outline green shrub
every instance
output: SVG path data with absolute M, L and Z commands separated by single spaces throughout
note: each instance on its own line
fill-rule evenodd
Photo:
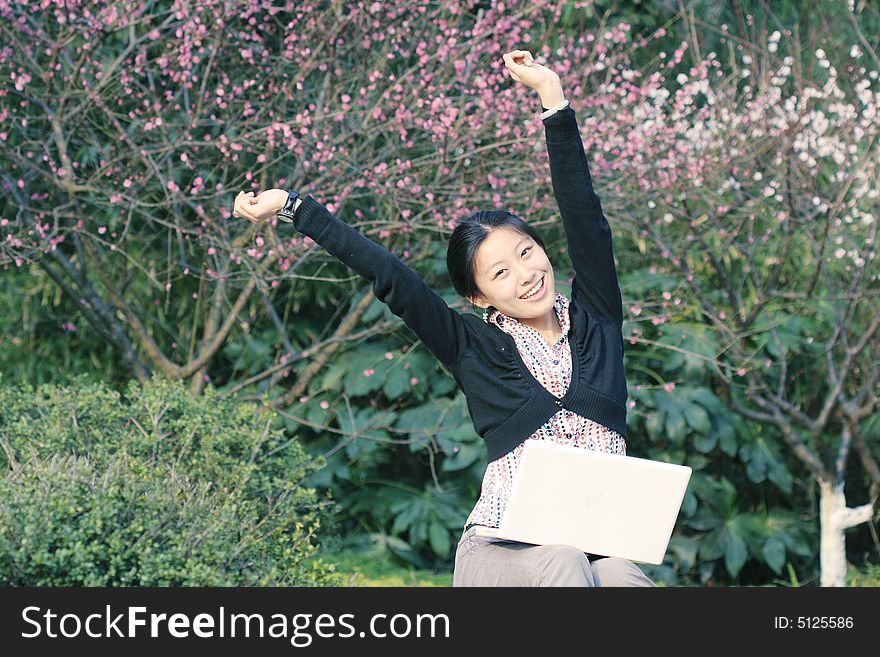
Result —
M 875 588 L 880 587 L 880 565 L 870 563 L 860 568 L 849 567 L 847 574 L 847 586 L 852 587 L 868 587 Z
M 126 398 L 100 385 L 80 380 L 68 387 L 0 388 L 0 437 L 6 474 L 0 481 L 0 584 L 27 586 L 156 586 L 319 585 L 327 582 L 329 568 L 316 558 L 317 532 L 330 504 L 300 482 L 318 467 L 295 442 L 269 427 L 271 419 L 260 414 L 257 407 L 222 398 L 213 389 L 192 400 L 183 385 L 156 379 L 144 385 L 130 384 Z

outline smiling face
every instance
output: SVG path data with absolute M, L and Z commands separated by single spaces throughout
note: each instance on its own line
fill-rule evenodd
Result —
M 552 266 L 544 250 L 536 242 L 526 235 L 508 227 L 499 227 L 490 231 L 479 247 L 474 258 L 475 281 L 482 294 L 469 300 L 478 307 L 485 308 L 492 306 L 504 314 L 530 325 L 543 324 L 554 317 L 555 287 Z

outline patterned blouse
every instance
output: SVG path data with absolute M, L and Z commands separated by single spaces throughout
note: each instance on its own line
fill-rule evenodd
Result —
M 570 383 L 572 367 L 568 332 L 570 327 L 569 300 L 557 292 L 554 307 L 563 335 L 554 345 L 550 346 L 536 330 L 496 310 L 491 313 L 488 320 L 513 337 L 519 352 L 531 373 L 548 391 L 558 397 L 563 397 Z M 626 453 L 625 439 L 619 433 L 566 409 L 561 409 L 526 440 L 550 440 L 559 444 L 623 455 Z M 525 444 L 524 440 L 520 445 L 504 456 L 489 463 L 483 479 L 480 497 L 464 526 L 479 525 L 498 528 L 507 503 Z

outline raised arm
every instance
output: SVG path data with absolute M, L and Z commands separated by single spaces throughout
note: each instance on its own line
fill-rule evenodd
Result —
M 599 197 L 594 191 L 590 172 L 574 110 L 566 104 L 562 108 L 543 119 L 548 150 L 552 184 L 567 238 L 569 254 L 574 268 L 573 295 L 581 300 L 594 315 L 605 321 L 622 321 L 622 304 L 613 253 L 611 231 L 602 209 Z M 512 78 L 539 93 L 544 111 L 559 107 L 565 97 L 557 74 L 533 60 L 527 51 L 514 51 L 504 59 Z
M 593 189 L 590 171 L 573 109 L 569 106 L 544 119 L 545 130 L 553 188 L 566 233 L 569 254 L 574 268 L 573 295 L 579 296 L 594 314 L 606 321 L 622 321 L 622 302 L 614 260 L 611 231 L 602 209 L 600 199 Z
M 416 273 L 393 254 L 341 221 L 310 195 L 297 200 L 293 225 L 297 230 L 313 239 L 330 253 L 370 282 L 376 297 L 387 305 L 394 314 L 400 317 L 438 359 L 447 366 L 455 362 L 466 347 L 466 333 L 461 315 L 446 304 Z M 268 190 L 255 197 L 240 192 L 235 202 L 235 214 L 256 222 L 272 217 L 284 206 L 288 196 L 285 190 Z

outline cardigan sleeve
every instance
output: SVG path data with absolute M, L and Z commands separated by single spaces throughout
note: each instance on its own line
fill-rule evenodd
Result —
M 545 130 L 553 188 L 563 222 L 575 275 L 571 294 L 581 300 L 593 314 L 606 321 L 623 321 L 622 302 L 613 255 L 611 230 L 602 209 L 599 197 L 593 190 L 592 179 L 574 111 L 570 105 L 543 119 Z
M 302 201 L 295 214 L 293 225 L 300 232 L 306 235 L 371 283 L 374 294 L 381 301 L 410 328 L 443 365 L 447 366 L 457 361 L 467 340 L 463 317 L 450 307 L 409 267 L 393 254 L 343 222 L 309 194 Z
M 542 112 L 540 116 L 541 120 L 548 118 L 557 112 L 569 106 L 569 102 L 566 98 L 558 104 L 551 108 L 547 109 L 542 107 Z

